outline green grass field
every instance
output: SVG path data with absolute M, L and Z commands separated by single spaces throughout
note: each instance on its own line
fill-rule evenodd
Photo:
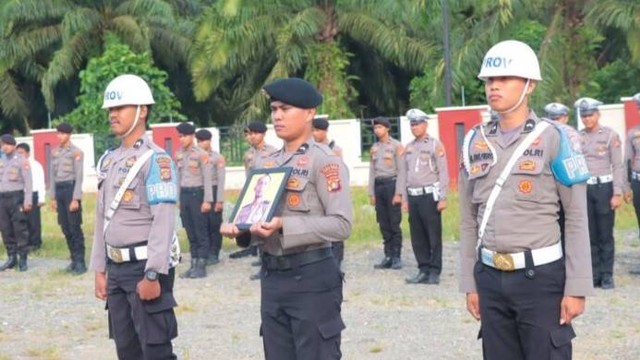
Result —
M 352 192 L 354 215 L 354 224 L 351 238 L 347 241 L 346 246 L 352 247 L 376 245 L 381 243 L 381 238 L 375 218 L 374 208 L 369 203 L 365 187 L 353 187 Z M 69 256 L 65 240 L 57 223 L 56 215 L 47 202 L 42 208 L 42 229 L 43 247 L 34 254 L 38 256 L 64 259 Z M 459 236 L 459 217 L 457 193 L 452 192 L 449 197 L 448 209 L 443 214 L 443 241 L 456 241 Z M 89 258 L 93 235 L 95 219 L 95 194 L 85 194 L 83 198 L 83 227 L 87 249 L 87 258 Z M 626 204 L 616 213 L 616 230 L 627 230 L 637 227 L 634 211 L 632 205 Z M 225 206 L 225 218 L 228 216 L 238 195 L 239 191 L 228 191 L 226 194 L 227 202 Z M 179 233 L 183 252 L 187 252 L 189 248 L 184 230 L 180 229 Z M 402 226 L 404 237 L 409 238 L 409 231 L 406 212 L 403 216 Z M 234 242 L 225 238 L 223 247 L 228 250 L 235 248 Z

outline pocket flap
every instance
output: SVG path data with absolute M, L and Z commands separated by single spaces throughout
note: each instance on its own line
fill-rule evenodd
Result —
M 565 345 L 569 344 L 576 335 L 571 325 L 564 325 L 550 333 L 551 341 L 554 347 L 559 348 Z
M 322 337 L 326 340 L 331 338 L 340 334 L 340 332 L 346 328 L 346 327 L 340 315 L 339 315 L 325 322 L 318 325 L 318 328 L 320 332 Z
M 143 301 L 145 311 L 150 314 L 157 313 L 171 309 L 177 306 L 177 304 L 172 294 L 173 293 L 163 293 L 159 298 L 149 301 Z

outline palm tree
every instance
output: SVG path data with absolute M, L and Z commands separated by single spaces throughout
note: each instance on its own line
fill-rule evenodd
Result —
M 636 65 L 640 64 L 640 2 L 631 0 L 599 0 L 590 2 L 590 8 L 587 15 L 587 19 L 594 22 L 598 25 L 615 28 L 622 31 L 630 54 L 631 60 Z
M 156 0 L 9 0 L 4 2 L 0 15 L 4 39 L 2 53 L 2 58 L 12 59 L 12 66 L 39 67 L 35 65 L 46 61 L 45 71 L 34 71 L 33 75 L 41 82 L 42 91 L 47 107 L 54 112 L 56 108 L 56 87 L 71 82 L 77 82 L 77 74 L 85 65 L 89 58 L 99 55 L 103 50 L 104 33 L 111 32 L 115 34 L 136 52 L 150 51 L 167 66 L 185 60 L 189 45 L 187 37 L 177 32 L 172 6 L 164 1 Z M 35 59 L 40 59 L 40 63 L 35 63 Z
M 271 0 L 240 4 L 236 1 L 219 2 L 206 11 L 197 29 L 191 56 L 191 68 L 196 99 L 205 100 L 223 85 L 233 82 L 237 96 L 232 96 L 234 106 L 242 108 L 244 117 L 265 116 L 265 100 L 258 91 L 264 83 L 276 78 L 291 76 L 303 76 L 316 84 L 325 96 L 325 103 L 320 111 L 333 117 L 352 116 L 356 107 L 353 103 L 358 92 L 379 93 L 389 89 L 358 87 L 359 82 L 392 85 L 383 63 L 408 71 L 419 72 L 434 51 L 431 44 L 411 36 L 411 25 L 416 9 L 413 1 L 311 0 Z M 366 53 L 372 59 L 356 59 L 356 54 Z M 365 66 L 379 69 L 376 73 L 362 71 Z

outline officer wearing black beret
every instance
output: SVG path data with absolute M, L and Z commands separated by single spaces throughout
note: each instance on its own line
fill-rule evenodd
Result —
M 381 117 L 377 117 L 372 120 L 372 124 L 375 128 L 375 125 L 381 125 L 386 128 L 389 129 L 391 128 L 391 124 L 387 118 Z
M 331 243 L 345 240 L 351 234 L 352 210 L 348 171 L 341 159 L 327 145 L 316 142 L 312 136 L 312 121 L 323 98 L 311 83 L 301 79 L 291 78 L 276 81 L 265 86 L 264 90 L 270 98 L 271 115 L 277 135 L 285 142 L 282 149 L 259 161 L 261 167 L 294 167 L 272 221 L 253 223 L 248 232 L 242 232 L 233 224 L 223 224 L 221 228 L 223 235 L 236 238 L 238 244 L 246 246 L 251 241 L 259 244 L 264 252 L 261 282 L 261 329 L 266 359 L 340 359 L 341 332 L 345 327 L 341 317 L 342 289 L 343 276 L 331 250 Z
M 56 131 L 61 133 L 70 134 L 73 132 L 73 128 L 71 124 L 64 122 L 62 123 L 61 123 L 56 127 Z
M 265 124 L 261 122 L 255 121 L 254 122 L 250 122 L 245 128 L 245 132 L 251 132 L 265 134 L 267 130 L 267 128 Z

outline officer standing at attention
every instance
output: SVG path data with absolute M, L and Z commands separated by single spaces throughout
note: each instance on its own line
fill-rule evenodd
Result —
M 614 257 L 614 241 L 613 232 L 615 211 L 622 203 L 623 192 L 626 187 L 621 142 L 618 134 L 611 128 L 599 125 L 600 113 L 597 106 L 602 105 L 600 101 L 590 98 L 580 98 L 574 104 L 578 111 L 585 127 L 581 130 L 582 140 L 582 147 L 587 163 L 591 177 L 587 182 L 587 197 L 589 229 L 594 286 L 612 290 L 615 286 L 613 277 Z
M 118 360 L 141 359 L 145 360 L 176 359 L 171 342 L 177 335 L 177 323 L 173 308 L 177 305 L 174 299 L 173 290 L 177 254 L 172 242 L 175 238 L 175 222 L 174 209 L 177 198 L 177 172 L 171 157 L 145 135 L 145 126 L 154 102 L 149 86 L 141 77 L 127 74 L 116 77 L 106 87 L 102 109 L 108 109 L 111 132 L 122 140 L 119 147 L 108 151 L 102 156 L 97 165 L 99 184 L 93 247 L 90 266 L 95 272 L 95 296 L 99 299 L 106 300 L 109 317 L 110 338 L 115 340 Z
M 202 278 L 207 276 L 206 269 L 207 260 L 210 254 L 210 238 L 207 232 L 208 226 L 208 218 L 213 200 L 211 177 L 213 167 L 208 152 L 194 145 L 195 126 L 183 121 L 176 128 L 179 134 L 181 148 L 176 151 L 174 155 L 179 174 L 180 194 L 180 216 L 189 240 L 191 255 L 191 266 L 186 272 L 180 275 L 181 278 Z
M 402 189 L 396 178 L 404 171 L 402 157 L 404 153 L 404 148 L 398 140 L 392 138 L 389 133 L 391 126 L 390 122 L 381 116 L 372 120 L 373 130 L 378 140 L 370 149 L 371 157 L 370 161 L 368 191 L 371 205 L 375 206 L 377 220 L 383 239 L 385 258 L 379 263 L 374 265 L 374 269 L 402 269 L 401 257 L 402 241 L 401 219 Z
M 30 146 L 25 143 L 18 143 L 15 151 L 25 158 L 28 159 L 32 175 L 32 209 L 28 213 L 27 220 L 27 224 L 29 236 L 29 248 L 31 252 L 40 248 L 42 244 L 41 217 L 41 213 L 40 209 L 45 203 L 46 188 L 44 174 L 44 170 L 41 164 L 36 160 L 30 157 Z
M 427 134 L 427 114 L 418 109 L 410 109 L 406 116 L 410 119 L 411 130 L 415 139 L 406 146 L 402 162 L 398 188 L 402 190 L 403 207 L 409 211 L 409 220 L 412 246 L 419 270 L 418 275 L 406 279 L 407 284 L 439 284 L 442 267 L 442 231 L 441 212 L 447 208 L 447 195 L 449 180 L 445 150 L 441 142 Z
M 69 123 L 61 123 L 56 127 L 59 144 L 51 152 L 51 166 L 49 174 L 50 194 L 52 201 L 52 206 L 57 212 L 57 219 L 64 235 L 70 252 L 71 262 L 65 270 L 77 274 L 86 273 L 84 236 L 82 230 L 82 209 L 81 205 L 82 197 L 83 165 L 84 153 L 80 148 L 71 143 L 70 139 L 73 128 Z
M 250 240 L 260 245 L 264 252 L 261 285 L 261 330 L 266 360 L 297 359 L 341 359 L 341 332 L 345 327 L 341 317 L 342 289 L 343 277 L 331 250 L 331 243 L 347 239 L 351 235 L 352 211 L 348 172 L 344 163 L 328 146 L 315 142 L 312 137 L 312 120 L 323 96 L 307 81 L 295 77 L 272 82 L 263 88 L 270 98 L 271 114 L 277 136 L 284 140 L 284 147 L 261 161 L 262 167 L 293 167 L 292 173 L 286 184 L 286 189 L 271 221 L 254 223 L 248 232 L 240 232 L 234 224 L 222 224 L 222 235 L 237 238 L 238 245 L 247 246 Z
M 632 128 L 627 134 L 625 143 L 624 160 L 624 164 L 626 167 L 626 174 L 628 174 L 628 181 L 629 183 L 625 195 L 625 201 L 628 202 L 632 200 L 636 215 L 638 224 L 640 228 L 640 125 L 639 125 Z M 638 108 L 638 112 L 640 113 L 640 92 L 632 96 Z
M 14 137 L 9 134 L 4 134 L 0 138 L 4 155 L 0 160 L 0 230 L 4 245 L 7 251 L 8 259 L 0 268 L 0 272 L 17 266 L 19 271 L 27 271 L 28 238 L 27 213 L 32 209 L 32 178 L 30 166 L 28 160 L 15 151 L 16 141 Z
M 329 141 L 328 136 L 328 132 L 329 122 L 326 116 L 321 117 L 315 117 L 312 122 L 312 136 L 316 142 L 325 144 L 334 151 L 335 154 L 341 158 L 342 158 L 342 149 L 338 146 L 336 144 L 334 140 Z M 333 250 L 335 259 L 338 261 L 338 265 L 341 267 L 344 257 L 344 242 L 333 242 L 332 245 L 332 250 Z
M 266 143 L 264 139 L 267 128 L 265 124 L 261 122 L 255 121 L 248 124 L 245 129 L 245 137 L 250 146 L 250 147 L 245 153 L 243 159 L 245 174 L 247 178 L 251 170 L 256 168 L 256 160 L 268 155 L 278 150 L 273 146 Z M 255 256 L 258 255 L 258 250 L 257 246 L 250 246 L 249 248 L 240 250 L 231 254 L 229 258 L 240 258 L 251 255 Z M 250 279 L 254 280 L 259 279 L 259 271 L 257 274 L 253 274 Z M 261 261 L 259 260 L 251 264 L 254 266 L 261 266 Z
M 224 157 L 213 149 L 211 145 L 212 133 L 206 129 L 200 129 L 195 134 L 199 147 L 208 153 L 211 164 L 213 164 L 211 175 L 211 182 L 214 208 L 208 214 L 208 233 L 210 237 L 210 247 L 209 254 L 207 258 L 207 265 L 213 265 L 219 263 L 219 255 L 222 245 L 222 236 L 220 233 L 220 226 L 222 222 L 222 214 L 224 207 L 225 171 L 226 162 Z
M 477 125 L 466 135 L 462 151 L 463 164 L 459 178 L 460 206 L 460 290 L 466 294 L 467 309 L 476 320 L 480 320 L 484 359 L 572 359 L 571 340 L 576 336 L 570 324 L 572 319 L 584 312 L 585 296 L 593 293 L 587 230 L 586 195 L 584 182 L 587 177 L 586 166 L 582 165 L 580 173 L 564 164 L 584 160 L 581 154 L 565 148 L 570 140 L 556 123 L 539 118 L 528 107 L 529 98 L 541 77 L 536 54 L 529 46 L 519 41 L 507 40 L 494 45 L 485 55 L 478 77 L 485 82 L 485 92 L 489 106 L 499 113 L 499 120 Z M 566 252 L 562 250 L 557 214 L 562 200 L 566 216 Z

